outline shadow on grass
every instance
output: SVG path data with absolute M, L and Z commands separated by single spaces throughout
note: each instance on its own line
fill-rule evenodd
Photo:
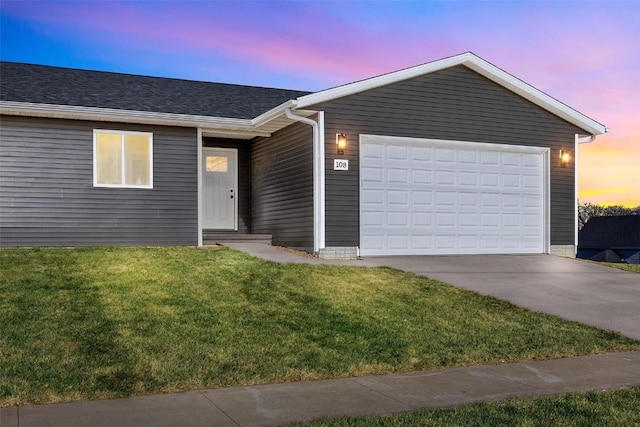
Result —
M 67 251 L 40 249 L 27 252 L 4 253 L 2 263 L 7 276 L 0 277 L 0 290 L 3 296 L 0 306 L 0 322 L 2 329 L 0 344 L 4 374 L 0 373 L 0 398 L 11 403 L 12 399 L 20 400 L 27 394 L 31 401 L 50 401 L 49 396 L 70 397 L 78 393 L 93 397 L 132 395 L 141 377 L 135 370 L 136 362 L 118 332 L 117 326 L 109 317 L 107 307 L 101 299 L 100 291 L 87 272 L 82 250 Z M 9 276 L 9 270 L 23 268 L 19 281 L 4 280 Z M 10 256 L 31 257 L 13 263 Z
M 409 346 L 396 331 L 390 330 L 385 322 L 377 322 L 374 316 L 365 316 L 329 303 L 310 288 L 304 276 L 295 281 L 291 281 L 283 267 L 272 266 L 267 276 L 262 272 L 251 276 L 241 285 L 241 291 L 245 299 L 255 308 L 261 311 L 260 315 L 251 317 L 250 322 L 261 322 L 281 337 L 281 343 L 286 346 L 288 336 L 294 346 L 289 350 L 296 353 L 296 360 L 288 361 L 298 368 L 338 373 L 353 364 L 355 359 L 362 365 L 381 364 L 393 366 L 401 363 L 407 358 Z

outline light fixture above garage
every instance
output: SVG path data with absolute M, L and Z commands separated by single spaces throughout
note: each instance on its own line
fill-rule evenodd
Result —
M 337 135 L 336 133 L 336 142 L 337 154 L 342 155 L 345 153 L 345 150 L 347 146 L 347 138 L 346 134 L 342 133 L 338 133 Z
M 568 150 L 564 149 L 561 149 L 560 152 L 559 156 L 560 160 L 560 166 L 564 168 L 570 162 L 571 158 L 571 154 Z

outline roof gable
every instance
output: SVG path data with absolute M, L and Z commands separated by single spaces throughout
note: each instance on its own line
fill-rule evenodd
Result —
M 436 61 L 348 84 L 309 94 L 297 98 L 296 103 L 299 109 L 311 108 L 315 105 L 362 92 L 424 75 L 455 66 L 462 65 L 467 67 L 559 117 L 594 135 L 606 133 L 608 129 L 603 125 L 519 79 L 470 52 Z

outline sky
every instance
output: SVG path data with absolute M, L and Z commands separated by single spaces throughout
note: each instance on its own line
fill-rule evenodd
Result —
M 0 56 L 2 60 L 117 72 L 313 91 L 319 90 L 470 51 L 610 128 L 610 132 L 579 148 L 579 202 L 640 206 L 640 7 L 640 1 L 503 1 L 499 2 L 379 1 L 263 1 L 259 2 L 187 1 L 0 1 Z

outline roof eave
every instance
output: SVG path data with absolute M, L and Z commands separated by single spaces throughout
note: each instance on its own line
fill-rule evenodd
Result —
M 364 80 L 314 93 L 297 98 L 297 108 L 301 109 L 401 81 L 417 77 L 458 65 L 462 65 L 469 68 L 543 108 L 592 135 L 598 135 L 608 132 L 607 128 L 603 125 L 519 79 L 470 52 L 462 54 Z
M 211 132 L 219 131 L 246 137 L 261 136 L 270 136 L 270 133 L 258 129 L 250 119 L 225 118 L 171 113 L 166 113 L 126 110 L 91 107 L 4 101 L 0 101 L 0 114 L 23 116 L 113 122 L 184 127 L 205 129 Z
M 608 132 L 609 130 L 606 126 L 585 115 L 530 85 L 483 59 L 471 53 L 471 57 L 460 64 L 463 65 L 519 95 L 553 114 L 582 129 L 591 135 L 600 135 Z

